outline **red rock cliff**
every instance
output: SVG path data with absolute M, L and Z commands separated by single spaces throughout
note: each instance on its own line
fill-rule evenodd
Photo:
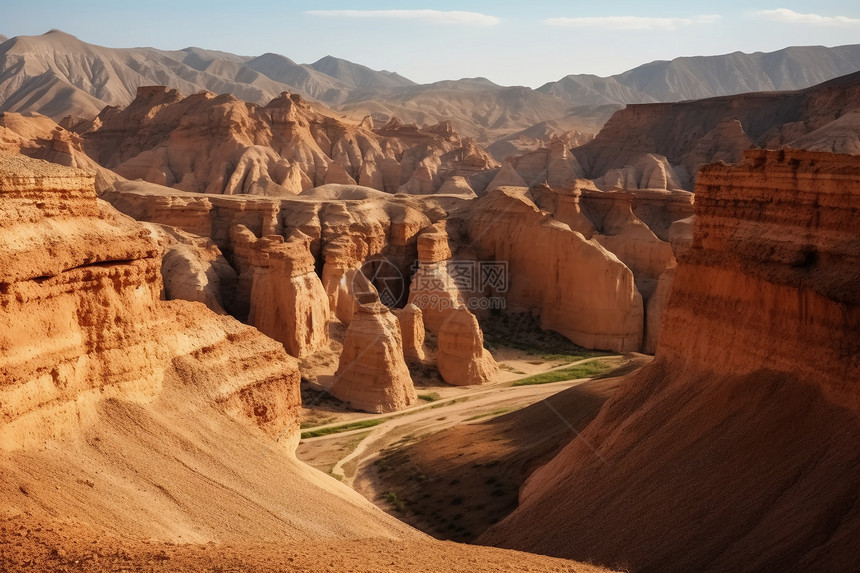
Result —
M 272 435 L 285 435 L 288 443 L 297 441 L 298 377 L 297 364 L 274 342 L 229 317 L 219 316 L 197 303 L 161 301 L 160 251 L 147 229 L 96 198 L 92 174 L 14 155 L 0 155 L 0 447 L 7 449 L 24 447 L 64 435 L 93 421 L 99 402 L 107 397 L 144 403 L 158 396 L 168 381 L 194 383 L 200 398 L 255 423 Z
M 856 439 L 860 429 L 860 157 L 800 151 L 750 151 L 739 166 L 711 165 L 701 171 L 696 194 L 697 227 L 693 246 L 680 261 L 655 361 L 630 379 L 580 436 L 530 478 L 521 492 L 519 509 L 482 538 L 487 543 L 629 567 L 637 571 L 724 571 L 728 570 L 843 571 L 860 569 L 860 515 L 857 511 L 860 458 Z

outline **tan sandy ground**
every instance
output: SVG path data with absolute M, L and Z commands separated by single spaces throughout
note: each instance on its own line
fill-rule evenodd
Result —
M 517 490 L 529 473 L 559 450 L 573 435 L 572 425 L 581 430 L 594 416 L 603 402 L 617 387 L 616 379 L 582 379 L 540 385 L 512 387 L 501 383 L 488 387 L 454 388 L 457 397 L 438 400 L 391 416 L 365 416 L 357 419 L 387 419 L 381 425 L 301 441 L 297 453 L 301 460 L 336 477 L 393 515 L 438 537 L 468 541 L 516 507 Z M 650 361 L 650 357 L 634 355 L 630 357 L 609 359 L 621 364 L 620 374 Z M 446 507 L 428 507 L 444 497 Z M 548 398 L 549 408 L 536 404 Z M 418 467 L 409 458 L 417 454 Z M 448 518 L 454 517 L 461 523 L 453 524 Z
M 110 400 L 98 406 L 98 422 L 75 436 L 28 451 L 0 452 L 0 571 L 527 571 L 592 571 L 573 562 L 502 550 L 439 543 L 382 512 L 339 482 L 295 460 L 292 455 L 220 412 L 193 403 L 188 390 L 171 387 L 146 406 Z
M 44 522 L 29 516 L 0 520 L 0 571 L 7 573 L 19 572 L 170 572 L 180 573 L 309 572 L 458 572 L 469 573 L 485 571 L 599 573 L 606 569 L 564 560 L 506 550 L 436 541 L 397 541 L 376 539 L 331 541 L 305 540 L 299 543 L 233 543 L 177 544 L 116 537 L 70 522 Z

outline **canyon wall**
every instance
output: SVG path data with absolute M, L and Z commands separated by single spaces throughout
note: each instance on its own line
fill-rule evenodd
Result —
M 0 160 L 0 309 L 0 393 L 2 408 L 0 443 L 4 449 L 14 449 L 54 438 L 92 421 L 99 403 L 107 398 L 146 402 L 156 399 L 167 380 L 181 379 L 198 385 L 199 396 L 261 427 L 271 435 L 284 435 L 286 445 L 297 441 L 299 396 L 297 364 L 272 341 L 229 317 L 216 315 L 201 305 L 182 301 L 162 302 L 161 257 L 159 247 L 144 227 L 96 198 L 93 174 L 15 155 L 1 155 Z M 217 363 L 218 377 L 207 374 Z
M 174 191 L 140 182 L 123 182 L 104 196 L 120 210 L 139 219 L 170 225 L 211 237 L 239 274 L 234 316 L 244 320 L 250 307 L 254 268 L 236 245 L 235 226 L 242 225 L 256 238 L 301 233 L 308 236 L 308 246 L 329 301 L 331 315 L 347 325 L 355 311 L 354 284 L 360 269 L 375 277 L 374 286 L 388 305 L 401 306 L 408 301 L 420 306 L 425 326 L 434 333 L 441 327 L 443 311 L 476 301 L 486 306 L 493 299 L 503 299 L 505 308 L 542 313 L 543 326 L 560 332 L 582 346 L 610 349 L 638 350 L 644 337 L 645 307 L 663 273 L 675 265 L 669 227 L 692 212 L 692 194 L 682 191 L 601 192 L 588 181 L 578 180 L 560 191 L 544 186 L 495 189 L 476 199 L 450 196 L 392 196 L 361 186 L 326 185 L 289 198 L 201 195 Z M 482 265 L 501 267 L 512 288 L 503 292 L 474 283 L 471 291 L 457 287 L 461 261 L 475 274 Z M 651 323 L 658 323 L 662 305 L 652 305 Z M 581 254 L 576 256 L 566 243 L 580 245 Z M 615 269 L 608 275 L 598 270 L 606 264 Z M 682 231 L 672 241 L 689 240 Z M 564 274 L 560 283 L 550 268 Z M 627 278 L 618 283 L 613 272 Z M 480 316 L 481 308 L 470 308 Z
M 623 382 L 622 390 L 604 406 L 597 418 L 551 462 L 534 473 L 522 489 L 518 509 L 481 539 L 485 543 L 630 567 L 638 571 L 811 570 L 852 570 L 860 567 L 855 549 L 860 525 L 855 507 L 860 478 L 855 437 L 860 430 L 860 257 L 860 160 L 854 156 L 790 150 L 747 152 L 741 165 L 707 165 L 699 175 L 696 191 L 696 230 L 693 243 L 678 265 L 654 362 Z
M 644 316 L 642 296 L 636 288 L 633 273 L 616 256 L 594 240 L 589 240 L 535 205 L 526 188 L 502 187 L 473 202 L 469 209 L 457 214 L 456 222 L 464 236 L 458 241 L 470 248 L 478 261 L 497 263 L 505 284 L 484 285 L 487 296 L 503 296 L 510 310 L 533 310 L 540 313 L 541 327 L 559 332 L 575 343 L 588 348 L 601 348 L 619 351 L 636 351 L 641 347 Z
M 616 112 L 593 140 L 572 151 L 585 176 L 596 180 L 601 189 L 624 188 L 673 188 L 692 189 L 699 166 L 716 161 L 738 162 L 742 159 L 744 151 L 752 147 L 789 147 L 848 154 L 860 153 L 860 142 L 856 134 L 860 104 L 860 73 L 854 73 L 805 89 L 796 91 L 751 93 L 672 103 L 634 104 Z

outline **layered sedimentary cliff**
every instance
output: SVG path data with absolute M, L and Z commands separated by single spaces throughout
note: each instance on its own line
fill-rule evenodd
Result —
M 522 489 L 519 508 L 482 539 L 487 543 L 558 555 L 586 557 L 605 564 L 626 564 L 638 571 L 735 570 L 852 570 L 858 568 L 856 494 L 860 481 L 855 435 L 860 431 L 860 247 L 860 160 L 854 156 L 788 150 L 747 152 L 740 165 L 714 164 L 703 169 L 697 182 L 697 227 L 693 244 L 678 266 L 654 362 L 626 382 L 626 388 L 603 408 L 595 421 L 554 460 L 534 474 Z
M 488 194 L 467 211 L 458 214 L 458 223 L 465 234 L 462 241 L 474 251 L 479 261 L 499 263 L 505 284 L 486 284 L 486 295 L 504 297 L 509 309 L 526 309 L 539 311 L 542 327 L 559 332 L 577 344 L 590 348 L 603 348 L 621 351 L 638 350 L 642 342 L 644 313 L 642 296 L 636 288 L 633 273 L 615 255 L 593 240 L 589 240 L 535 205 L 526 189 L 504 187 Z
M 77 134 L 62 127 L 49 118 L 35 113 L 22 114 L 10 112 L 0 113 L 0 150 L 13 154 L 22 154 L 33 158 L 46 160 L 60 165 L 81 169 L 95 173 L 95 185 L 98 193 L 112 188 L 113 184 L 122 179 L 119 175 L 99 165 L 84 152 L 82 138 Z
M 100 400 L 110 396 L 145 402 L 157 396 L 167 380 L 197 380 L 200 395 L 258 423 L 273 435 L 282 434 L 293 441 L 297 430 L 298 374 L 296 363 L 254 330 L 189 302 L 162 302 L 161 259 L 158 245 L 141 225 L 96 199 L 92 174 L 18 156 L 2 155 L 0 161 L 0 243 L 1 327 L 0 334 L 3 423 L 1 432 L 3 448 L 13 448 L 62 434 L 64 430 L 90 420 Z M 223 361 L 235 351 L 247 351 L 245 372 L 229 367 L 234 376 L 221 376 L 203 383 L 210 365 L 199 353 L 209 353 Z
M 52 528 L 59 514 L 73 534 L 81 528 L 130 538 L 187 543 L 221 541 L 285 542 L 379 538 L 416 539 L 418 534 L 381 512 L 351 490 L 297 462 L 292 452 L 298 440 L 299 378 L 297 364 L 277 342 L 228 316 L 214 314 L 201 303 L 161 300 L 160 248 L 148 229 L 96 199 L 93 174 L 20 157 L 0 154 L 0 425 L 0 492 L 5 517 L 25 515 L 40 528 Z
M 557 190 L 544 186 L 497 189 L 477 199 L 449 196 L 392 196 L 360 186 L 328 185 L 288 198 L 201 195 L 171 191 L 138 182 L 119 183 L 118 190 L 105 195 L 116 207 L 135 218 L 174 226 L 211 237 L 240 275 L 232 313 L 243 321 L 248 315 L 254 269 L 230 230 L 241 224 L 250 232 L 246 243 L 268 235 L 287 237 L 299 232 L 309 237 L 308 248 L 329 300 L 331 315 L 347 325 L 355 311 L 353 284 L 362 267 L 386 303 L 396 307 L 411 301 L 421 308 L 424 325 L 432 332 L 438 332 L 443 311 L 472 303 L 477 314 L 491 306 L 534 311 L 547 317 L 543 327 L 558 330 L 582 346 L 636 350 L 644 336 L 644 308 L 664 271 L 674 267 L 673 246 L 689 239 L 679 227 L 670 235 L 672 224 L 692 214 L 692 194 L 682 191 L 640 191 L 616 194 L 599 191 L 589 181 L 577 180 L 569 188 Z M 584 245 L 585 252 L 602 252 L 599 258 L 612 257 L 615 262 L 593 264 L 572 255 L 547 237 Z M 633 289 L 619 305 L 617 290 L 625 284 L 595 270 L 603 264 L 615 265 L 620 276 L 631 277 Z M 480 284 L 478 272 L 503 273 L 493 279 L 510 280 L 511 289 L 501 292 Z M 566 259 L 563 283 L 548 269 Z M 657 315 L 663 306 L 650 305 Z M 659 324 L 659 315 L 648 319 Z

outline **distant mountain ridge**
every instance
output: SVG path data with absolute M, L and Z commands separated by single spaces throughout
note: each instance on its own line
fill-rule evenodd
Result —
M 738 52 L 717 56 L 680 57 L 669 61 L 655 61 L 607 78 L 588 75 L 570 75 L 558 81 L 545 84 L 536 90 L 579 103 L 602 94 L 616 103 L 670 102 L 765 91 L 788 91 L 806 88 L 860 70 L 860 45 L 848 45 L 831 48 L 820 46 L 790 47 L 770 53 L 757 52 L 752 54 Z
M 608 78 L 589 75 L 570 75 L 535 89 L 519 86 L 500 86 L 484 78 L 467 78 L 420 85 L 396 73 L 376 70 L 329 55 L 312 64 L 299 64 L 285 56 L 269 53 L 254 57 L 192 47 L 174 51 L 145 48 L 106 48 L 87 43 L 56 29 L 40 36 L 0 37 L 0 111 L 39 112 L 58 121 L 67 115 L 94 117 L 107 105 L 124 107 L 133 100 L 139 85 L 166 85 L 188 95 L 204 90 L 231 94 L 244 101 L 264 105 L 285 91 L 301 93 L 357 120 L 369 115 L 377 122 L 385 123 L 395 116 L 406 123 L 427 124 L 450 121 L 456 131 L 487 145 L 546 122 L 553 123 L 553 132 L 597 133 L 612 113 L 627 104 L 685 100 L 753 91 L 799 89 L 860 70 L 860 45 L 836 47 L 790 47 L 779 52 L 679 58 L 668 62 L 653 62 Z

